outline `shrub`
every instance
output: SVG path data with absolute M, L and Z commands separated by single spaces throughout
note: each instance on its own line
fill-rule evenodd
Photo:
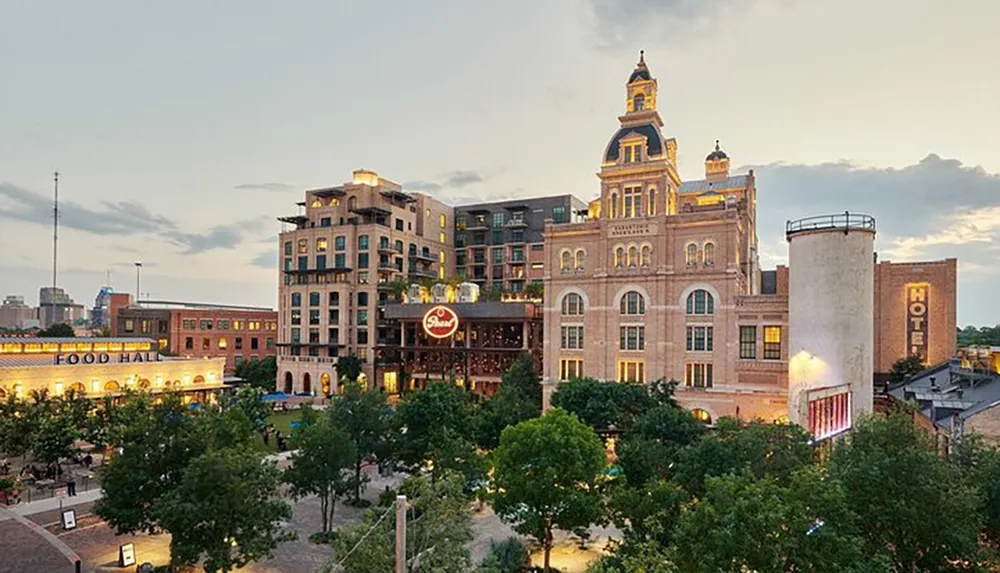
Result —
M 489 552 L 481 565 L 481 573 L 520 573 L 527 570 L 530 564 L 530 560 L 528 552 L 522 541 L 516 537 L 510 537 L 500 542 L 491 542 Z

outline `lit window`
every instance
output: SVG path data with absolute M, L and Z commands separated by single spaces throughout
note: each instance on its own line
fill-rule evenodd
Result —
M 303 254 L 308 253 L 308 239 L 299 239 L 298 244 L 298 253 Z
M 739 357 L 742 359 L 756 359 L 756 326 L 740 326 L 739 343 Z
M 645 383 L 644 361 L 640 360 L 620 360 L 618 364 L 618 382 Z
M 618 193 L 612 193 L 609 202 L 610 202 L 608 211 L 611 218 L 618 218 Z
M 584 307 L 583 298 L 578 293 L 569 293 L 563 298 L 562 307 L 562 316 L 576 316 L 583 315 L 584 311 Z
M 627 351 L 640 351 L 645 349 L 645 330 L 643 326 L 622 326 L 620 329 L 620 350 Z
M 316 245 L 315 247 L 317 252 L 327 252 L 328 242 L 326 238 L 318 238 L 316 241 Z
M 446 215 L 441 213 L 440 218 L 440 228 L 445 229 L 447 225 L 446 219 Z
M 340 200 L 337 198 L 333 198 L 329 201 L 328 205 L 332 207 L 335 207 L 340 205 Z
M 704 265 L 709 266 L 714 265 L 715 261 L 715 247 L 714 243 L 710 242 L 706 242 L 704 246 L 704 250 L 703 254 L 704 258 Z
M 583 377 L 583 360 L 579 358 L 562 358 L 560 361 L 560 380 L 569 380 Z
M 446 233 L 443 231 L 442 231 L 439 236 L 439 242 L 444 243 L 446 242 Z
M 686 304 L 686 310 L 688 315 L 710 315 L 714 314 L 714 300 L 711 294 L 702 289 L 698 289 L 689 294 Z
M 623 295 L 620 304 L 620 313 L 623 315 L 645 315 L 645 299 L 638 291 L 629 291 Z
M 713 327 L 709 326 L 688 326 L 686 329 L 686 351 L 713 351 Z
M 227 341 L 225 337 L 220 337 L 218 341 L 218 349 L 223 350 L 227 348 Z
M 314 208 L 318 208 L 323 206 L 322 202 L 318 199 L 314 199 L 311 203 L 311 207 Z
M 398 376 L 397 372 L 384 372 L 383 386 L 386 393 L 391 395 L 399 393 L 398 386 Z
M 691 410 L 692 416 L 699 421 L 707 425 L 712 425 L 712 420 L 711 415 L 703 409 L 697 408 Z
M 569 350 L 582 350 L 584 343 L 584 326 L 561 326 L 561 348 Z
M 781 326 L 765 326 L 763 329 L 764 344 L 763 351 L 763 359 L 768 360 L 781 360 Z
M 648 192 L 647 207 L 647 215 L 652 216 L 656 215 L 656 206 L 655 202 L 656 192 L 655 188 L 650 188 Z
M 685 257 L 687 266 L 695 266 L 697 263 L 698 253 L 698 249 L 696 243 L 689 243 L 686 248 L 686 257 Z
M 685 370 L 685 386 L 695 388 L 712 388 L 713 384 L 713 365 L 709 363 L 687 363 Z

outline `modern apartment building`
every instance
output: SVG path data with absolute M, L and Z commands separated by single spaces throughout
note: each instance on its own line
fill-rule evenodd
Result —
M 546 222 L 567 223 L 586 210 L 586 204 L 571 195 L 556 196 L 459 206 L 455 208 L 455 235 L 456 265 L 459 279 L 466 280 L 494 292 L 521 292 L 533 281 L 541 281 L 544 275 L 544 255 L 543 232 Z
M 280 268 L 279 297 L 279 373 L 278 388 L 287 392 L 329 394 L 336 390 L 335 362 L 340 355 L 353 354 L 364 360 L 364 375 L 367 380 L 373 376 L 373 351 L 378 339 L 390 336 L 379 323 L 379 310 L 399 289 L 400 279 L 427 282 L 455 277 L 454 236 L 454 208 L 421 193 L 405 193 L 400 185 L 380 177 L 374 171 L 356 170 L 351 181 L 338 186 L 306 191 L 300 214 L 279 219 L 289 227 L 279 235 Z

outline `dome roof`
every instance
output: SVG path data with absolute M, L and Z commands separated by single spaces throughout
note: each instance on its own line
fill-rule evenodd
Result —
M 658 156 L 663 152 L 664 144 L 662 136 L 658 128 L 653 123 L 640 125 L 621 128 L 614 136 L 608 145 L 605 156 L 605 161 L 617 161 L 620 151 L 620 143 L 623 138 L 633 133 L 637 133 L 646 137 L 646 156 Z
M 714 161 L 719 160 L 728 159 L 727 154 L 721 150 L 718 139 L 716 142 L 715 149 L 706 157 L 706 161 Z

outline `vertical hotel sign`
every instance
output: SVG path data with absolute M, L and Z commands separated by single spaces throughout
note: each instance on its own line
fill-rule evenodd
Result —
M 918 355 L 925 364 L 928 358 L 928 326 L 929 304 L 929 284 L 912 284 L 906 286 L 906 333 L 907 355 Z

